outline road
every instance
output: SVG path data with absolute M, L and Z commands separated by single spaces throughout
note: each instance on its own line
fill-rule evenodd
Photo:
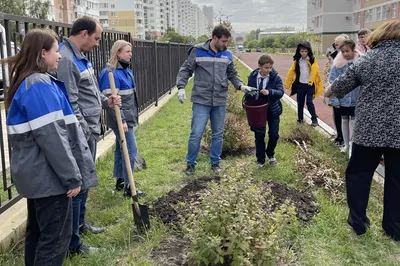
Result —
M 292 55 L 272 55 L 274 60 L 274 67 L 278 72 L 284 83 L 285 81 L 285 77 L 291 65 L 292 65 L 293 59 Z M 331 127 L 334 128 L 332 116 L 332 112 L 331 108 L 324 104 L 323 100 L 323 96 L 319 96 L 314 102 L 316 109 L 317 114 L 320 119 Z M 258 63 L 257 63 L 259 56 L 263 53 L 250 52 L 252 53 L 236 53 L 234 54 L 250 67 L 254 69 L 258 67 Z M 318 63 L 320 67 L 320 73 L 322 78 L 324 67 L 328 59 L 318 59 Z M 296 96 L 291 97 L 296 101 Z M 289 95 L 288 91 L 284 92 Z

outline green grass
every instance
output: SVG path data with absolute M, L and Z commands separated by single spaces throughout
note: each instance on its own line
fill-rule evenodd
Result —
M 301 228 L 296 237 L 295 248 L 299 253 L 299 259 L 295 265 L 400 265 L 399 244 L 384 236 L 381 228 L 383 188 L 377 185 L 372 188 L 368 212 L 372 227 L 365 236 L 357 237 L 346 223 L 348 209 L 345 201 L 333 200 L 320 189 L 314 189 L 313 193 L 318 200 L 320 207 L 320 212 L 309 225 Z M 171 234 L 171 230 L 156 219 L 152 219 L 152 231 L 147 235 L 139 237 L 134 229 L 130 200 L 123 197 L 122 193 L 114 191 L 115 180 L 111 178 L 113 167 L 113 154 L 109 153 L 97 166 L 100 182 L 99 186 L 91 190 L 88 203 L 87 220 L 96 225 L 107 226 L 107 232 L 97 235 L 87 235 L 83 237 L 83 243 L 105 249 L 102 253 L 85 258 L 77 257 L 66 260 L 65 265 L 93 266 L 102 265 L 155 265 L 150 256 L 151 250 Z M 148 169 L 135 173 L 135 177 L 140 183 L 140 188 L 147 192 L 146 201 L 151 202 L 173 189 L 179 189 L 185 181 L 211 174 L 208 155 L 200 154 L 194 176 L 188 177 L 184 175 L 185 164 L 184 160 L 186 152 L 191 120 L 191 105 L 189 101 L 182 105 L 174 98 L 153 118 L 138 128 L 136 135 L 138 146 L 148 165 Z M 236 167 L 241 171 L 250 172 L 258 180 L 273 180 L 287 184 L 292 187 L 303 188 L 300 174 L 296 171 L 295 160 L 298 148 L 284 141 L 279 141 L 276 151 L 276 157 L 279 163 L 276 168 L 266 167 L 260 170 L 256 166 L 255 155 L 225 158 L 221 164 L 224 169 Z M 339 170 L 343 174 L 348 160 L 324 137 L 312 128 L 305 125 L 315 144 L 313 148 L 323 153 L 326 159 L 339 166 Z M 0 254 L 0 265 L 14 266 L 23 265 L 23 244 L 18 244 L 11 252 Z M 288 136 L 296 123 L 296 116 L 294 111 L 284 103 L 284 113 L 281 119 L 280 134 L 282 139 Z M 241 78 L 246 81 L 249 72 L 242 65 L 237 65 Z M 189 100 L 191 91 L 187 90 Z M 193 85 L 190 81 L 188 88 Z

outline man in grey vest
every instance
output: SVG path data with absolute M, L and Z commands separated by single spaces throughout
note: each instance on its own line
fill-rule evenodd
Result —
M 59 51 L 62 57 L 59 63 L 57 71 L 57 78 L 65 83 L 70 102 L 74 110 L 75 114 L 86 137 L 94 162 L 96 157 L 96 144 L 101 132 L 100 115 L 101 117 L 102 106 L 106 108 L 113 108 L 115 104 L 121 104 L 120 96 L 111 96 L 108 98 L 101 94 L 98 87 L 97 78 L 94 74 L 93 66 L 83 53 L 90 53 L 94 47 L 97 47 L 102 33 L 102 28 L 98 22 L 92 18 L 86 16 L 76 20 L 72 26 L 70 38 L 64 38 L 63 42 L 59 44 Z M 80 193 L 73 199 L 73 230 L 70 245 L 70 254 L 84 254 L 97 251 L 96 248 L 86 246 L 81 243 L 80 238 L 80 233 L 90 232 L 95 234 L 103 232 L 105 228 L 99 227 L 95 227 L 85 222 L 86 201 L 88 194 L 88 189 L 82 189 Z
M 196 165 L 196 161 L 200 148 L 200 144 L 206 125 L 210 118 L 212 133 L 212 140 L 210 150 L 210 159 L 211 167 L 214 172 L 221 172 L 220 163 L 221 157 L 225 117 L 228 92 L 228 80 L 232 83 L 235 88 L 247 93 L 258 89 L 245 86 L 238 75 L 237 71 L 234 64 L 232 54 L 227 49 L 231 33 L 226 27 L 220 25 L 215 27 L 212 33 L 212 39 L 191 49 L 188 57 L 181 67 L 178 74 L 176 82 L 178 89 L 178 98 L 181 103 L 186 99 L 185 86 L 194 72 L 194 86 L 192 91 L 191 100 L 193 102 L 192 113 L 192 126 L 188 144 L 188 152 L 186 158 L 187 165 L 186 174 L 192 174 Z

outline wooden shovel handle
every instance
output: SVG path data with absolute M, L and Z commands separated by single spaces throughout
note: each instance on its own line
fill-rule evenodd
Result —
M 122 119 L 120 110 L 120 106 L 116 105 L 114 105 L 115 112 L 118 126 L 118 130 L 120 135 L 121 143 L 123 151 L 125 163 L 126 168 L 130 184 L 130 187 L 133 198 L 134 197 L 136 196 L 136 188 L 133 175 L 129 156 L 128 149 L 126 141 L 125 134 L 123 127 Z M 117 95 L 117 93 L 115 85 L 114 76 L 112 72 L 109 72 L 108 75 L 111 91 L 112 95 Z

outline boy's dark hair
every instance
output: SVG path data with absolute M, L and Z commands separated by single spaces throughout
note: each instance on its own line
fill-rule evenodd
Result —
M 75 36 L 80 34 L 81 31 L 86 30 L 87 30 L 89 35 L 91 35 L 96 32 L 96 28 L 98 24 L 98 22 L 94 19 L 91 17 L 87 16 L 83 16 L 75 21 L 72 26 L 72 28 L 70 34 L 71 36 Z
M 267 54 L 263 54 L 263 56 L 262 54 L 258 60 L 258 64 L 261 66 L 266 65 L 264 64 L 269 64 L 273 65 L 274 63 L 274 61 L 271 55 Z
M 228 28 L 227 29 L 224 25 L 220 24 L 213 29 L 212 33 L 212 37 L 216 36 L 217 38 L 221 38 L 222 36 L 229 37 L 227 38 L 231 37 L 231 34 Z
M 369 35 L 372 31 L 371 30 L 367 28 L 365 28 L 361 29 L 358 33 L 358 36 Z
M 351 39 L 349 40 L 345 40 L 341 46 L 338 48 L 341 49 L 346 46 L 350 48 L 350 49 L 354 51 L 355 47 L 356 47 L 356 43 L 352 40 Z

